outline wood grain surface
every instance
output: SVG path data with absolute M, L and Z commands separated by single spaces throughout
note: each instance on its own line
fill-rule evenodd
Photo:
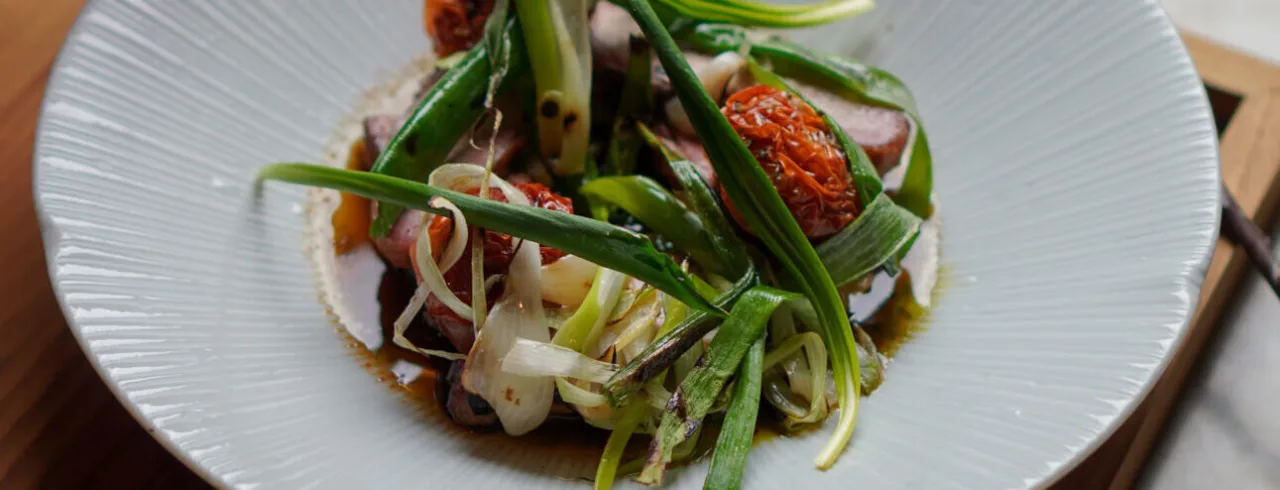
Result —
M 89 364 L 66 327 L 49 282 L 31 195 L 31 159 L 35 125 L 46 79 L 59 46 L 85 0 L 0 0 L 0 95 L 0 220 L 6 232 L 0 243 L 0 256 L 8 260 L 0 270 L 0 333 L 0 489 L 53 488 L 113 488 L 202 489 L 210 488 L 147 434 L 116 401 Z M 1280 159 L 1280 70 L 1192 37 L 1187 44 L 1208 81 L 1226 90 L 1246 95 L 1223 138 L 1224 179 L 1247 211 L 1264 218 L 1280 196 L 1275 185 Z M 1181 386 L 1245 265 L 1226 247 L 1220 246 L 1210 270 L 1195 327 L 1167 374 L 1136 414 L 1093 456 L 1054 488 L 1058 489 L 1126 489 L 1133 483 L 1176 401 Z

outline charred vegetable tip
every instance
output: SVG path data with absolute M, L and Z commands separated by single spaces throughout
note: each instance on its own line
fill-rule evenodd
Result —
M 856 346 L 841 297 L 818 255 L 793 218 L 762 168 L 705 91 L 676 44 L 646 0 L 628 0 L 629 10 L 655 48 L 691 121 L 702 138 L 717 174 L 730 198 L 739 205 L 744 218 L 778 260 L 792 281 L 811 302 L 830 354 L 841 410 L 836 430 L 814 463 L 823 470 L 832 464 L 852 437 L 860 389 Z

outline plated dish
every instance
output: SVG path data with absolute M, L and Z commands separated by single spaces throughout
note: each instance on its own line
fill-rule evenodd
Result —
M 363 310 L 382 274 L 330 284 L 317 302 L 316 280 L 330 280 L 341 265 L 385 266 L 369 244 L 342 256 L 333 251 L 331 208 L 341 201 L 339 192 L 254 181 L 265 162 L 294 161 L 342 165 L 366 115 L 403 115 L 431 63 L 421 2 L 388 3 L 372 10 L 364 1 L 320 0 L 263 4 L 95 2 L 73 28 L 49 84 L 36 146 L 36 189 L 51 275 L 72 330 L 123 404 L 172 451 L 218 487 L 407 488 L 447 478 L 478 487 L 562 488 L 566 478 L 594 479 L 609 432 L 576 422 L 543 438 L 559 421 L 520 437 L 462 427 L 437 408 L 430 376 L 421 375 L 405 398 L 369 376 L 364 341 L 383 335 L 377 313 Z M 814 460 L 837 432 L 839 410 L 817 429 L 761 438 L 751 446 L 742 482 L 745 488 L 846 485 L 880 488 L 1037 488 L 1052 482 L 1111 432 L 1147 389 L 1182 334 L 1216 230 L 1218 181 L 1213 127 L 1199 82 L 1170 24 L 1150 1 L 1109 2 L 1087 9 L 1037 1 L 1003 9 L 984 2 L 884 1 L 860 17 L 782 33 L 802 46 L 879 66 L 909 86 L 930 141 L 943 260 L 941 295 L 930 304 L 928 325 L 894 352 L 883 383 L 860 403 L 853 439 L 828 470 L 814 471 Z M 666 469 L 665 487 L 702 487 L 713 456 Z M 637 458 L 648 453 L 642 434 L 633 438 Z M 408 300 L 387 309 L 389 326 Z M 699 440 L 715 443 L 710 420 Z M 768 410 L 757 415 L 758 425 L 775 423 Z M 423 347 L 454 350 L 444 338 Z M 648 177 L 674 191 L 662 172 Z M 434 331 L 409 325 L 407 337 Z M 615 477 L 614 486 L 636 486 L 629 478 Z M 586 444 L 568 437 L 596 433 Z M 334 333 L 332 319 L 353 333 Z M 394 350 L 390 335 L 379 352 Z
M 720 4 L 625 2 L 473 2 L 432 0 L 425 3 L 425 24 L 439 59 L 405 113 L 367 116 L 344 169 L 289 163 L 267 165 L 261 178 L 321 186 L 345 191 L 331 218 L 335 254 L 346 255 L 372 246 L 390 274 L 406 277 L 407 305 L 383 300 L 380 308 L 400 312 L 375 348 L 400 349 L 398 369 L 426 369 L 438 384 L 436 401 L 455 423 L 475 430 L 500 429 L 513 437 L 531 433 L 552 418 L 569 419 L 554 430 L 609 430 L 594 480 L 596 488 L 610 488 L 621 467 L 643 484 L 657 485 L 671 463 L 710 457 L 709 488 L 739 488 L 752 442 L 763 425 L 785 433 L 817 429 L 832 415 L 840 421 L 814 463 L 820 470 L 832 466 L 853 435 L 859 397 L 872 394 L 885 377 L 885 352 L 901 344 L 926 314 L 937 279 L 939 241 L 928 141 L 909 89 L 893 74 L 848 58 L 819 53 L 753 27 L 804 27 L 862 13 L 872 5 L 857 0 L 797 8 L 739 1 Z M 648 443 L 644 456 L 627 450 L 633 440 Z M 340 283 L 369 275 L 353 270 Z

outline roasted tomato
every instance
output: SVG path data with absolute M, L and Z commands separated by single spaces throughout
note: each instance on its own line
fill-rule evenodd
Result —
M 738 91 L 728 98 L 721 110 L 737 133 L 747 144 L 807 237 L 814 241 L 831 236 L 853 221 L 859 211 L 858 199 L 848 168 L 846 158 L 835 137 L 818 114 L 795 95 L 764 85 L 756 85 Z M 750 231 L 739 211 L 731 202 L 721 186 L 720 191 L 734 219 L 742 226 Z
M 433 295 L 426 300 L 426 313 L 429 322 L 441 331 L 460 352 L 468 352 L 474 340 L 473 328 L 471 322 L 461 317 Z M 505 273 L 514 255 L 513 241 L 510 236 L 487 230 L 484 237 L 484 267 L 486 276 Z M 461 257 L 455 265 L 443 273 L 446 284 L 460 300 L 469 304 L 472 299 L 471 248 L 469 243 Z M 545 186 L 534 183 L 516 185 L 529 199 L 532 205 L 547 209 L 569 213 L 573 213 L 572 200 L 556 194 Z M 432 245 L 433 259 L 438 260 L 452 233 L 453 222 L 451 218 L 436 215 L 432 217 L 426 229 Z M 561 251 L 544 246 L 540 248 L 542 264 L 550 264 L 565 254 Z M 489 190 L 490 199 L 506 203 L 506 197 L 496 187 Z M 486 296 L 489 308 L 493 305 L 501 291 L 490 290 Z M 479 188 L 474 188 L 466 192 L 472 195 L 479 195 Z M 415 248 L 410 248 L 412 254 L 416 254 Z
M 424 8 L 424 22 L 426 30 L 434 42 L 436 54 L 442 57 L 470 48 L 482 38 L 485 21 L 493 9 L 494 0 L 426 0 Z

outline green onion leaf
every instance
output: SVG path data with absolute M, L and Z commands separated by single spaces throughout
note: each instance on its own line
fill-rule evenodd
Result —
M 751 267 L 745 244 L 736 234 L 728 219 L 722 211 L 719 199 L 709 183 L 702 177 L 693 163 L 666 145 L 644 123 L 637 123 L 636 128 L 647 144 L 656 151 L 666 160 L 676 179 L 684 190 L 686 199 L 705 227 L 714 250 L 723 257 L 722 263 L 727 265 L 728 269 L 714 272 L 739 277 Z
M 789 28 L 811 26 L 830 22 L 846 17 L 862 14 L 871 10 L 875 5 L 873 0 L 830 0 L 823 2 L 799 5 L 773 4 L 748 0 L 653 0 L 654 2 L 670 9 L 679 15 L 704 22 L 726 22 L 749 26 Z
M 894 262 L 909 246 L 918 232 L 922 220 L 902 207 L 894 204 L 888 196 L 880 194 L 851 224 L 816 247 L 817 252 L 835 284 L 839 287 L 862 278 L 883 264 Z
M 442 164 L 456 143 L 466 136 L 485 110 L 483 104 L 492 74 L 492 66 L 487 48 L 482 44 L 471 49 L 430 89 L 405 123 L 373 164 L 370 172 L 417 181 L 424 181 L 435 168 Z M 527 59 L 518 24 L 509 21 L 505 28 L 510 44 L 509 55 L 505 65 L 509 73 L 519 73 L 527 68 Z M 387 234 L 404 209 L 392 203 L 382 203 L 369 231 L 372 237 L 381 237 Z
M 555 248 L 638 279 L 673 296 L 693 308 L 715 317 L 724 316 L 723 311 L 698 295 L 689 277 L 671 258 L 655 249 L 648 237 L 620 227 L 588 218 L 531 206 L 522 206 L 497 202 L 412 181 L 383 175 L 298 163 L 282 163 L 264 166 L 259 172 L 259 180 L 274 180 L 346 191 L 369 198 L 436 214 L 448 214 L 446 210 L 431 207 L 428 203 L 433 197 L 442 196 L 461 209 L 470 225 L 526 239 Z
M 652 179 L 642 176 L 599 177 L 581 187 L 582 194 L 593 200 L 610 203 L 619 207 L 674 244 L 677 249 L 687 254 L 708 270 L 721 274 L 725 273 L 726 267 L 698 216 L 688 210 L 680 200 Z
M 643 420 L 648 411 L 648 407 L 643 402 L 635 401 L 623 409 L 621 414 L 609 437 L 597 468 L 593 490 L 607 490 L 611 488 L 624 452 L 628 442 Z
M 765 340 L 762 336 L 754 342 L 739 366 L 731 400 L 714 451 L 711 465 L 704 484 L 704 490 L 735 490 L 740 488 L 745 470 L 747 456 L 751 448 L 760 401 Z
M 851 438 L 856 417 L 860 381 L 859 377 L 856 347 L 841 297 L 817 254 L 759 164 L 704 89 L 683 55 L 646 0 L 629 0 L 629 10 L 653 46 L 671 80 L 692 124 L 701 138 L 723 187 L 731 200 L 737 205 L 747 223 L 756 233 L 789 277 L 811 302 L 819 320 L 820 331 L 829 350 L 841 411 L 835 431 L 814 462 L 820 468 L 830 467 Z

